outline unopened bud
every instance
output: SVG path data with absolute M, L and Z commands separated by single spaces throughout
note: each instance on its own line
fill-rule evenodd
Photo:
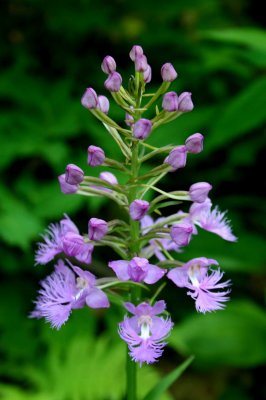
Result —
M 187 151 L 186 146 L 182 145 L 183 146 L 178 146 L 176 147 L 172 150 L 171 151 L 164 161 L 164 163 L 165 163 L 169 164 L 172 168 L 172 171 L 185 167 L 186 163 Z
M 178 224 L 172 226 L 170 233 L 170 235 L 173 241 L 179 246 L 187 246 L 190 242 L 193 231 L 193 225 L 187 221 L 183 221 Z
M 177 73 L 176 71 L 171 63 L 166 63 L 162 66 L 161 70 L 161 74 L 163 81 L 167 82 L 171 82 L 175 80 L 177 77 Z
M 83 170 L 74 164 L 68 164 L 66 168 L 65 175 L 65 179 L 66 183 L 71 184 L 69 185 L 74 185 L 78 184 L 82 182 L 84 178 L 84 174 Z
M 165 94 L 163 98 L 162 106 L 164 110 L 170 112 L 177 111 L 178 109 L 178 97 L 176 93 L 174 92 L 169 92 Z
M 180 94 L 179 99 L 178 110 L 183 112 L 187 112 L 192 111 L 194 107 L 191 97 L 191 93 L 189 92 L 184 92 Z
M 103 60 L 101 66 L 103 72 L 107 74 L 110 74 L 116 70 L 116 63 L 113 57 L 109 56 L 105 56 Z
M 194 202 L 198 203 L 202 203 L 207 199 L 209 192 L 212 188 L 212 187 L 209 183 L 205 182 L 199 182 L 190 186 L 189 191 L 190 199 Z
M 147 57 L 143 54 L 144 55 L 138 56 L 136 57 L 135 62 L 135 70 L 139 72 L 143 72 L 147 69 L 148 65 L 147 61 Z
M 149 83 L 151 81 L 152 75 L 152 71 L 150 65 L 147 65 L 147 67 L 143 74 L 143 78 L 145 83 Z
M 142 118 L 141 118 L 134 124 L 133 131 L 133 136 L 138 139 L 142 140 L 148 137 L 150 133 L 152 128 L 152 124 L 150 120 Z
M 102 148 L 92 145 L 91 144 L 88 148 L 88 165 L 92 166 L 93 167 L 102 165 L 105 159 L 105 154 Z
M 109 109 L 109 101 L 107 97 L 102 95 L 98 96 L 98 106 L 99 110 L 106 114 L 108 113 Z
M 79 187 L 80 186 L 76 184 L 74 185 L 67 183 L 65 177 L 66 177 L 65 174 L 61 174 L 63 175 L 58 176 L 58 179 L 62 193 L 66 194 L 70 194 L 75 193 L 78 191 Z
M 81 103 L 85 108 L 92 109 L 97 107 L 97 95 L 94 89 L 90 88 L 87 88 L 81 100 Z
M 129 54 L 130 57 L 132 61 L 135 61 L 137 57 L 141 56 L 142 54 L 143 56 L 143 51 L 142 47 L 138 45 L 134 45 L 131 50 Z
M 116 179 L 115 175 L 110 172 L 106 171 L 101 173 L 100 172 L 99 178 L 113 185 L 118 184 L 117 177 Z
M 92 240 L 97 241 L 102 239 L 106 234 L 108 230 L 108 225 L 106 221 L 101 219 L 96 218 L 92 218 L 89 220 L 88 227 L 88 236 L 90 240 Z
M 203 142 L 204 138 L 202 134 L 198 133 L 195 133 L 187 138 L 185 142 L 185 146 L 186 146 L 188 152 L 191 153 L 196 154 L 200 153 L 203 149 Z
M 117 72 L 114 71 L 109 75 L 107 79 L 104 83 L 105 88 L 109 91 L 112 92 L 118 92 L 120 89 L 122 83 L 122 79 L 121 75 Z
M 139 220 L 142 219 L 147 212 L 149 208 L 149 202 L 142 200 L 137 199 L 132 202 L 129 207 L 129 211 L 131 219 L 135 220 Z
M 125 122 L 127 126 L 132 126 L 134 123 L 134 119 L 132 115 L 128 113 L 126 113 L 125 118 Z

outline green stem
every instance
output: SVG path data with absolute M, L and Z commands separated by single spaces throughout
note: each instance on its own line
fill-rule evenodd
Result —
M 131 358 L 128 353 L 128 348 L 127 351 L 127 400 L 137 400 L 137 364 Z M 139 237 L 139 222 L 132 220 L 129 216 L 130 232 L 130 236 L 131 240 L 129 246 L 129 254 L 131 258 L 139 254 L 139 243 L 136 241 Z M 131 178 L 133 182 L 137 181 L 139 169 L 139 161 L 138 157 L 139 149 L 139 142 L 132 142 L 132 149 Z M 130 300 L 133 304 L 137 304 L 140 300 L 141 296 L 141 287 L 133 287 L 131 291 Z M 130 188 L 128 195 L 128 202 L 129 204 L 137 198 L 138 185 L 133 184 Z

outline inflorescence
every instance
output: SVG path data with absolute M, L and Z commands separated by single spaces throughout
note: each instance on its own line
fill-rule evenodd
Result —
M 82 105 L 102 123 L 121 151 L 123 160 L 119 161 L 105 156 L 108 150 L 92 145 L 88 146 L 87 161 L 88 167 L 105 166 L 121 171 L 126 177 L 126 184 L 119 183 L 115 175 L 107 171 L 100 172 L 99 177 L 87 176 L 81 168 L 73 164 L 67 165 L 65 173 L 57 177 L 63 194 L 77 194 L 87 196 L 102 196 L 116 203 L 128 218 L 109 221 L 93 217 L 88 220 L 88 231 L 83 235 L 67 214 L 59 222 L 50 225 L 43 236 L 43 240 L 38 246 L 35 257 L 36 264 L 45 264 L 56 259 L 54 271 L 41 282 L 41 287 L 31 317 L 44 318 L 55 328 L 59 329 L 68 319 L 72 310 L 86 306 L 93 308 L 110 308 L 109 291 L 116 295 L 129 313 L 119 325 L 118 330 L 120 337 L 127 343 L 132 360 L 141 363 L 153 363 L 160 357 L 173 325 L 163 300 L 156 300 L 167 278 L 180 288 L 188 288 L 187 294 L 194 300 L 197 311 L 204 313 L 222 309 L 229 298 L 230 281 L 221 281 L 223 276 L 216 260 L 201 256 L 183 263 L 178 260 L 178 255 L 198 233 L 198 227 L 232 242 L 236 241 L 224 212 L 220 212 L 217 207 L 213 208 L 209 195 L 212 186 L 206 182 L 193 183 L 187 191 L 181 190 L 165 192 L 156 186 L 165 175 L 185 167 L 188 153 L 197 154 L 203 150 L 204 135 L 196 133 L 188 137 L 184 144 L 176 145 L 167 144 L 159 149 L 150 145 L 145 140 L 159 127 L 194 109 L 190 92 L 177 93 L 168 90 L 171 84 L 177 77 L 177 73 L 171 63 L 165 63 L 161 69 L 162 83 L 154 94 L 146 93 L 146 85 L 151 81 L 152 70 L 141 47 L 135 44 L 129 53 L 135 67 L 135 75 L 130 78 L 127 90 L 123 87 L 121 75 L 117 72 L 115 59 L 109 55 L 104 58 L 101 67 L 107 78 L 104 83 L 105 89 L 110 92 L 116 104 L 125 111 L 124 127 L 120 125 L 108 116 L 110 104 L 107 97 L 97 94 L 93 88 L 87 88 L 81 100 Z M 109 261 L 108 267 L 115 277 L 97 277 L 89 270 L 92 263 L 94 249 L 98 246 L 109 246 L 117 255 L 117 259 Z M 186 201 L 192 203 L 186 212 L 180 209 L 171 215 L 161 216 L 161 208 Z M 163 162 L 142 174 L 141 166 L 153 158 L 157 160 L 161 157 Z M 148 299 L 145 291 L 145 301 L 140 291 L 157 283 L 155 292 Z M 144 199 L 150 190 L 157 194 L 150 202 Z M 121 286 L 125 295 L 119 294 Z M 150 215 L 159 215 L 158 220 Z

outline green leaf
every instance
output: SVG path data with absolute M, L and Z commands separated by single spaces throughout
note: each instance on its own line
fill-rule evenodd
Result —
M 243 45 L 252 48 L 262 50 L 266 53 L 266 33 L 262 29 L 250 28 L 229 29 L 205 31 L 201 33 L 202 38 L 212 39 L 217 41 L 239 45 Z
M 265 103 L 266 81 L 266 77 L 261 77 L 249 86 L 243 91 L 224 106 L 220 113 L 220 119 L 219 114 L 206 144 L 206 149 L 208 150 L 220 147 L 228 143 L 237 137 L 252 130 L 253 129 L 260 126 L 266 119 Z
M 174 383 L 176 379 L 178 379 L 188 366 L 190 365 L 194 358 L 194 356 L 191 356 L 185 361 L 175 369 L 166 376 L 145 396 L 144 400 L 159 400 L 161 399 L 161 395 Z
M 231 366 L 247 367 L 256 366 L 262 364 L 266 361 L 266 344 L 265 340 L 266 330 L 266 317 L 264 311 L 255 304 L 247 300 L 231 301 L 231 302 L 224 311 L 205 315 L 201 314 L 195 314 L 188 318 L 178 326 L 174 328 L 168 344 L 178 351 L 184 354 L 195 354 L 196 361 L 199 365 L 214 366 L 226 365 Z

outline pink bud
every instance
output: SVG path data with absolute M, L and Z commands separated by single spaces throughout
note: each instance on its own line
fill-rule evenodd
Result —
M 92 109 L 97 107 L 97 95 L 94 89 L 90 88 L 87 88 L 81 100 L 81 103 L 85 108 Z
M 170 235 L 173 241 L 179 246 L 187 246 L 190 242 L 193 231 L 193 226 L 190 222 L 186 221 L 181 221 L 180 223 L 172 226 L 170 233 Z
M 166 63 L 162 66 L 161 70 L 161 74 L 163 81 L 167 82 L 171 82 L 175 80 L 177 77 L 177 73 L 176 71 L 171 63 Z
M 105 154 L 102 148 L 96 146 L 90 145 L 88 148 L 88 164 L 93 167 L 102 165 L 105 159 Z
M 88 227 L 88 236 L 90 240 L 92 240 L 97 241 L 102 239 L 106 234 L 108 230 L 108 225 L 106 221 L 101 219 L 96 218 L 92 218 L 89 220 Z
M 152 128 L 152 124 L 150 120 L 142 118 L 141 118 L 134 124 L 133 131 L 133 136 L 138 139 L 142 140 L 148 137 L 150 133 Z
M 209 183 L 205 182 L 199 182 L 190 186 L 189 191 L 190 199 L 194 202 L 198 203 L 202 203 L 207 199 L 209 192 L 212 188 L 212 187 Z
M 138 56 L 136 57 L 135 62 L 135 70 L 139 72 L 143 72 L 147 69 L 148 65 L 147 61 L 147 57 L 143 54 L 144 55 Z
M 98 97 L 98 106 L 99 110 L 106 114 L 108 113 L 109 109 L 109 101 L 107 97 L 101 95 L 99 96 Z
M 144 81 L 145 83 L 149 83 L 151 81 L 152 75 L 152 71 L 150 65 L 147 65 L 147 67 L 143 74 Z
M 176 147 L 172 150 L 171 151 L 164 161 L 164 163 L 165 163 L 169 164 L 172 168 L 172 171 L 174 171 L 180 168 L 181 168 L 185 167 L 186 163 L 187 151 L 186 146 L 182 145 L 183 146 L 178 146 Z
M 66 176 L 67 175 L 63 174 L 59 176 L 58 175 L 58 179 L 62 193 L 66 194 L 70 194 L 75 193 L 78 191 L 79 187 L 79 185 L 75 184 L 73 185 L 66 182 Z
M 200 153 L 203 149 L 203 142 L 204 138 L 202 134 L 198 133 L 195 133 L 187 138 L 185 142 L 185 146 L 186 146 L 188 152 L 191 153 L 196 154 Z
M 183 112 L 187 112 L 192 111 L 194 107 L 193 103 L 191 99 L 191 93 L 189 92 L 184 92 L 180 94 L 179 99 L 178 110 Z
M 71 185 L 76 185 L 82 182 L 84 178 L 84 174 L 83 170 L 74 164 L 68 164 L 66 168 L 65 179 L 66 183 L 70 184 Z
M 117 177 L 116 179 L 115 175 L 109 172 L 105 171 L 105 172 L 100 173 L 99 178 L 113 185 L 118 184 Z
M 169 92 L 165 94 L 163 98 L 162 106 L 164 110 L 169 112 L 173 112 L 178 110 L 178 97 L 176 93 L 174 92 Z
M 109 56 L 105 56 L 101 65 L 102 71 L 107 74 L 109 74 L 115 71 L 116 69 L 116 63 L 113 57 Z
M 122 83 L 122 79 L 121 75 L 117 72 L 112 72 L 104 83 L 105 88 L 109 91 L 112 92 L 118 92 L 120 89 Z
M 130 217 L 134 220 L 138 220 L 142 219 L 147 212 L 149 208 L 149 202 L 148 202 L 144 200 L 136 199 L 138 200 L 135 200 L 130 204 L 129 209 Z
M 143 56 L 143 51 L 142 47 L 138 45 L 134 45 L 131 50 L 129 54 L 130 57 L 132 61 L 135 61 L 137 57 L 141 56 L 142 54 Z

